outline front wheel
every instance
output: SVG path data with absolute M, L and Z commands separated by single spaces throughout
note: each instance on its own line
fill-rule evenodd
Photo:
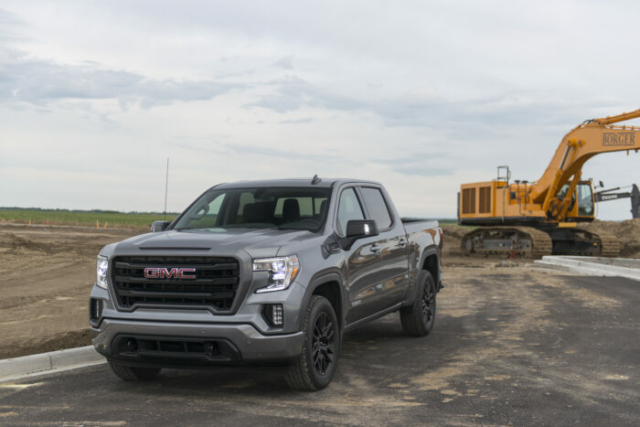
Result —
M 111 362 L 108 363 L 113 372 L 120 378 L 126 381 L 132 381 L 139 380 L 146 381 L 151 380 L 157 377 L 161 370 L 160 368 L 148 368 L 132 367 L 119 364 Z
M 421 270 L 418 276 L 417 284 L 416 297 L 412 305 L 401 309 L 400 316 L 403 329 L 407 334 L 414 336 L 425 336 L 429 334 L 433 328 L 435 320 L 436 310 L 436 288 L 435 281 L 431 275 L 427 270 Z
M 302 329 L 303 335 L 303 342 L 302 353 L 286 374 L 287 383 L 294 389 L 306 391 L 315 391 L 325 388 L 331 381 L 336 369 L 340 347 L 340 333 L 338 319 L 330 302 L 322 296 L 313 295 L 307 308 Z

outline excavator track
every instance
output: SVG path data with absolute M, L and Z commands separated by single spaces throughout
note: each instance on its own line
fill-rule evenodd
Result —
M 588 233 L 591 237 L 598 245 L 600 250 L 594 255 L 605 257 L 618 257 L 620 252 L 620 241 L 616 236 L 608 232 L 600 230 L 595 230 L 594 228 L 587 226 L 577 228 L 578 231 L 582 231 Z
M 619 239 L 610 233 L 587 226 L 565 229 L 552 229 L 545 231 L 536 228 L 519 226 L 513 227 L 501 226 L 497 227 L 480 227 L 464 235 L 461 242 L 461 247 L 464 254 L 471 256 L 488 256 L 492 255 L 515 256 L 535 258 L 553 254 L 560 255 L 568 255 L 614 257 L 619 256 L 620 246 Z
M 552 255 L 553 243 L 551 237 L 545 232 L 532 227 L 524 227 L 520 226 L 512 227 L 500 227 L 480 227 L 464 235 L 461 242 L 461 246 L 464 253 L 471 256 L 503 255 L 539 258 L 545 255 Z
M 620 253 L 620 242 L 618 238 L 611 234 L 607 232 L 598 232 L 598 236 L 600 237 L 602 247 L 601 250 L 601 256 L 606 257 L 618 257 Z
M 552 240 L 550 236 L 543 231 L 530 227 L 516 227 L 523 232 L 527 233 L 532 237 L 533 243 L 533 249 L 532 258 L 540 258 L 543 256 L 552 254 L 553 246 Z

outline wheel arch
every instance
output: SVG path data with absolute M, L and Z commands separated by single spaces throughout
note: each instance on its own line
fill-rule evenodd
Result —
M 441 272 L 440 259 L 438 251 L 436 247 L 432 246 L 427 248 L 422 254 L 421 261 L 419 265 L 421 270 L 427 270 L 431 275 L 436 282 L 437 287 L 440 288 L 441 278 Z
M 436 284 L 436 290 L 439 291 L 442 286 L 441 278 L 440 257 L 438 249 L 434 244 L 424 249 L 411 274 L 413 278 L 412 288 L 408 291 L 406 300 L 403 304 L 404 307 L 410 306 L 414 303 L 416 296 L 418 279 L 419 281 L 420 272 L 424 270 L 429 272 L 433 278 Z
M 335 271 L 330 271 L 316 275 L 310 282 L 301 305 L 301 309 L 308 305 L 313 295 L 319 295 L 328 299 L 332 306 L 340 324 L 339 326 L 341 333 L 344 327 L 345 311 L 345 303 L 348 299 L 345 298 L 344 292 L 343 279 L 339 272 Z M 299 328 L 302 328 L 302 322 L 305 320 L 301 317 L 299 321 Z

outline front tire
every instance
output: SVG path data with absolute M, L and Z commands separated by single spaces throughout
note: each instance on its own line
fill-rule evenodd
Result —
M 132 367 L 119 364 L 111 362 L 109 362 L 109 366 L 116 375 L 123 380 L 128 381 L 147 381 L 155 379 L 160 372 L 162 368 L 148 368 Z
M 302 353 L 296 361 L 294 365 L 290 367 L 286 375 L 287 382 L 291 388 L 304 391 L 316 391 L 325 388 L 331 381 L 336 370 L 340 347 L 340 332 L 338 320 L 334 310 L 330 302 L 322 296 L 313 295 L 307 308 L 302 329 L 303 335 Z
M 416 295 L 414 302 L 411 306 L 405 307 L 400 310 L 400 316 L 403 329 L 408 335 L 420 337 L 428 335 L 433 328 L 435 322 L 436 308 L 436 288 L 435 281 L 431 275 L 427 270 L 421 270 L 418 276 Z

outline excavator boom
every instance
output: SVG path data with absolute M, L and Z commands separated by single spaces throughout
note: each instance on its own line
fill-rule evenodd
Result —
M 640 117 L 640 110 L 636 110 L 631 112 L 621 114 L 616 116 L 612 116 L 604 118 L 587 120 L 585 123 L 588 124 L 594 122 L 600 125 L 608 125 L 620 122 L 629 120 Z
M 580 173 L 585 162 L 594 156 L 603 153 L 633 150 L 638 151 L 640 147 L 640 127 L 611 126 L 611 124 L 640 117 L 640 109 L 633 112 L 607 118 L 588 120 L 568 133 L 563 139 L 551 161 L 542 176 L 530 189 L 530 195 L 532 202 L 542 204 L 543 212 L 548 212 L 554 203 L 558 204 L 557 197 L 558 191 L 574 177 Z M 552 210 L 550 220 L 555 220 L 558 212 L 557 208 L 555 214 Z

